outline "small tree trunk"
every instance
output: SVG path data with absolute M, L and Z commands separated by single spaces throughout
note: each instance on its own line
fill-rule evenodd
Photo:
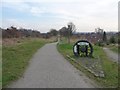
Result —
M 68 44 L 70 44 L 70 29 L 68 32 Z
M 68 44 L 70 44 L 70 36 L 68 36 Z

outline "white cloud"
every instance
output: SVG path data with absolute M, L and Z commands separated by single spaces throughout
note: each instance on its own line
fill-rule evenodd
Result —
M 43 14 L 45 13 L 52 14 L 54 15 L 49 17 L 53 17 L 59 20 L 55 20 L 60 22 L 55 22 L 51 21 L 51 23 L 43 23 L 44 24 L 43 26 L 41 22 L 38 22 L 33 23 L 29 22 L 29 23 L 26 21 L 28 28 L 30 24 L 30 27 L 35 28 L 54 28 L 52 27 L 58 28 L 62 26 L 63 25 L 67 24 L 67 22 L 71 21 L 75 23 L 77 28 L 80 30 L 86 31 L 90 31 L 90 30 L 94 31 L 94 28 L 99 27 L 103 28 L 107 30 L 117 30 L 118 26 L 117 22 L 118 16 L 117 6 L 118 0 L 82 0 L 30 0 L 32 1 L 24 0 L 4 0 L 3 6 L 6 7 L 12 8 L 22 12 L 28 12 L 28 14 L 31 14 L 38 17 L 38 20 L 42 15 Z M 21 21 L 17 20 L 15 21 L 11 21 L 13 22 L 21 25 L 22 26 L 19 22 Z M 39 23 L 42 25 L 40 26 L 38 26 Z M 37 25 L 32 25 L 32 24 L 36 24 Z M 12 18 L 14 18 L 13 16 Z M 48 18 L 47 16 L 46 18 Z
M 36 16 L 41 16 L 39 15 L 45 12 L 38 7 L 32 7 L 30 10 L 31 13 Z
M 46 3 L 53 2 L 51 3 L 55 2 L 59 3 L 68 2 L 82 2 L 86 1 L 84 2 L 89 1 L 87 2 L 91 1 L 90 2 L 94 0 L 88 0 L 90 1 L 86 0 L 82 1 L 84 0 L 2 0 L 5 2 L 45 2 Z
M 3 19 L 2 22 L 2 26 L 5 28 L 12 26 L 20 27 L 24 27 L 27 28 L 29 26 L 22 20 L 14 19 L 10 18 L 12 19 Z
M 22 11 L 23 12 L 24 11 L 28 11 L 30 8 L 31 7 L 27 4 L 21 1 L 22 2 L 18 1 L 20 2 L 2 2 L 2 7 L 6 7 L 11 9 L 11 8 L 15 10 Z

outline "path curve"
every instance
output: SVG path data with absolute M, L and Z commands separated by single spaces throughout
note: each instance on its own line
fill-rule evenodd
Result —
M 90 82 L 88 78 L 83 75 L 81 71 L 78 75 L 78 73 L 77 70 L 66 60 L 63 58 L 61 54 L 57 51 L 56 47 L 56 43 L 50 43 L 52 44 L 47 44 L 37 51 L 37 52 L 30 61 L 30 63 L 24 74 L 20 79 L 8 86 L 8 88 L 94 88 L 95 86 Z
M 112 51 L 108 48 L 104 47 L 103 49 L 107 55 L 110 59 L 111 60 L 114 62 L 117 62 L 118 64 L 118 54 Z

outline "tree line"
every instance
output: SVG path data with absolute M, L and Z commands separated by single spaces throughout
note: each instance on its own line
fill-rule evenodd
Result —
M 22 29 L 17 29 L 16 27 L 12 26 L 6 29 L 2 29 L 2 38 L 14 38 L 27 37 L 39 37 L 40 36 L 40 32 L 36 30 L 26 29 L 20 28 Z
M 22 28 L 18 29 L 16 27 L 12 26 L 6 29 L 4 29 L 0 28 L 1 31 L 2 29 L 2 38 L 17 38 L 28 37 L 32 37 L 45 38 L 47 39 L 54 36 L 57 37 L 59 35 L 61 37 L 66 37 L 68 42 L 69 43 L 70 43 L 70 39 L 72 35 L 76 37 L 79 36 L 84 36 L 88 39 L 91 39 L 91 37 L 93 41 L 96 37 L 96 40 L 101 39 L 101 40 L 97 42 L 99 43 L 120 43 L 120 32 L 117 33 L 115 37 L 115 35 L 112 35 L 109 39 L 108 41 L 108 36 L 110 36 L 109 34 L 104 31 L 102 30 L 104 29 L 97 28 L 96 27 L 95 32 L 87 35 L 86 33 L 86 35 L 82 35 L 82 33 L 78 33 L 76 32 L 76 28 L 74 24 L 71 22 L 70 21 L 67 25 L 67 27 L 65 26 L 61 27 L 59 30 L 53 29 L 49 29 L 51 30 L 46 33 L 40 33 L 40 31 L 36 30 Z M 116 38 L 117 35 L 117 40 Z
M 74 31 L 75 33 L 75 25 L 71 22 L 69 22 L 67 26 L 68 27 L 62 27 L 62 28 L 58 30 L 54 29 L 50 29 L 50 31 L 46 33 L 39 33 L 41 32 L 37 30 L 27 29 L 22 28 L 18 29 L 16 27 L 12 26 L 6 29 L 4 29 L 0 28 L 2 31 L 2 38 L 14 38 L 29 37 L 36 37 L 49 38 L 53 36 L 57 36 L 58 34 L 64 37 L 67 37 L 68 38 L 68 42 L 70 42 L 70 36 L 71 36 Z

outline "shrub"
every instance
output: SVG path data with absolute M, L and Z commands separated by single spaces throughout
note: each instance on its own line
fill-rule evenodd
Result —
M 102 41 L 98 41 L 95 45 L 97 45 L 103 47 L 105 45 Z
M 115 44 L 116 43 L 115 38 L 113 35 L 112 38 L 111 36 L 109 42 Z

